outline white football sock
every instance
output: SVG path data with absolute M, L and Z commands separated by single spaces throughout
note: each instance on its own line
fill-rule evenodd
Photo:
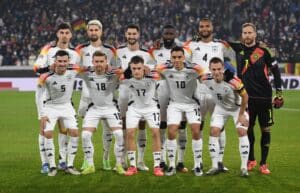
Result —
M 224 153 L 225 149 L 226 141 L 226 133 L 224 128 L 222 132 L 220 132 L 219 143 L 219 148 L 220 146 L 219 153 L 219 162 L 223 162 Z
M 78 147 L 78 143 L 79 137 L 70 137 L 70 140 L 68 145 L 68 149 L 67 166 L 70 167 L 74 166 L 74 161 L 77 151 Z
M 46 154 L 45 144 L 44 139 L 45 137 L 43 135 L 39 134 L 38 139 L 39 146 L 40 156 L 42 164 L 48 163 L 47 157 Z
M 67 154 L 68 150 L 68 136 L 64 134 L 59 133 L 58 136 L 59 153 L 59 163 L 65 162 L 66 163 Z
M 109 153 L 112 141 L 112 133 L 108 124 L 106 120 L 103 120 L 102 123 L 102 132 L 103 130 L 102 134 L 103 150 L 103 159 L 108 160 L 109 160 Z
M 82 145 L 85 159 L 88 163 L 90 166 L 94 166 L 94 162 L 93 158 L 94 154 L 94 148 L 91 137 L 93 136 L 92 132 L 88 131 L 82 131 Z
M 137 162 L 140 163 L 144 163 L 144 156 L 146 144 L 147 137 L 146 134 L 146 129 L 140 130 L 140 128 L 138 132 L 137 143 L 138 157 Z
M 239 137 L 239 148 L 241 159 L 241 169 L 247 169 L 247 164 L 249 153 L 249 142 L 247 134 L 246 136 Z
M 136 166 L 136 151 L 127 151 L 128 161 L 129 159 L 130 165 L 131 166 L 137 167 Z
M 175 161 L 176 155 L 177 145 L 177 141 L 176 139 L 172 140 L 167 139 L 167 153 L 169 161 L 169 166 L 175 168 Z
M 184 161 L 185 152 L 186 148 L 187 138 L 187 133 L 186 135 L 187 130 L 185 129 L 178 129 L 178 156 L 177 160 L 178 164 L 179 162 L 183 163 Z
M 160 129 L 160 133 L 161 145 L 161 162 L 165 162 L 167 161 L 166 156 L 166 129 Z
M 159 167 L 160 166 L 161 158 L 161 152 L 159 151 L 157 152 L 153 152 L 154 163 L 154 167 Z
M 212 161 L 212 167 L 214 168 L 218 168 L 219 154 L 220 147 L 219 144 L 219 137 L 215 137 L 211 136 L 209 138 L 209 150 Z
M 202 154 L 202 140 L 201 138 L 197 140 L 193 139 L 192 140 L 192 147 L 194 159 L 194 168 L 195 168 L 199 167 L 200 169 Z
M 114 151 L 115 156 L 116 158 L 116 162 L 117 164 L 121 164 L 122 160 L 122 156 L 124 153 L 124 148 L 123 131 L 120 129 L 118 130 L 113 131 L 113 134 L 115 138 Z
M 45 137 L 44 139 L 46 152 L 47 158 L 48 159 L 50 168 L 56 167 L 55 158 L 55 149 L 54 145 L 53 138 L 49 139 Z

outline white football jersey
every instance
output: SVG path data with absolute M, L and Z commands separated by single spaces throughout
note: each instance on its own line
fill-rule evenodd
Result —
M 76 51 L 80 54 L 80 65 L 88 67 L 93 65 L 92 62 L 92 57 L 95 51 L 100 51 L 106 54 L 108 63 L 112 65 L 114 65 L 114 63 L 115 49 L 111 46 L 105 45 L 105 44 L 98 47 L 95 47 L 93 46 L 89 43 L 85 44 L 79 45 L 76 47 Z
M 39 117 L 44 116 L 42 115 L 46 112 L 43 112 L 44 106 L 44 104 L 62 104 L 71 103 L 71 99 L 72 97 L 74 84 L 77 73 L 75 70 L 67 70 L 64 75 L 59 75 L 55 73 L 45 73 L 40 76 L 39 81 L 39 85 L 36 92 L 36 102 L 37 104 Z M 46 98 L 44 102 L 43 100 L 45 99 L 41 96 L 43 96 L 46 91 Z
M 230 111 L 234 111 L 240 107 L 241 102 L 241 98 L 238 92 L 239 91 L 243 88 L 243 84 L 242 84 L 241 80 L 236 77 L 235 77 L 228 82 L 223 81 L 219 83 L 218 83 L 213 79 L 211 78 L 203 81 L 203 82 L 208 88 L 208 89 L 212 95 L 216 104 L 220 106 L 224 109 Z
M 149 53 L 149 52 L 143 49 L 132 51 L 126 46 L 121 46 L 116 50 L 116 54 L 118 59 L 120 63 L 121 68 L 124 70 L 125 70 L 128 68 L 129 64 L 130 61 L 133 56 L 141 56 L 144 60 L 144 64 L 150 68 L 150 69 L 154 69 L 154 67 L 155 65 L 153 60 Z
M 192 104 L 193 103 L 197 103 L 196 98 L 195 100 L 194 94 L 197 84 L 197 79 L 199 75 L 194 69 L 185 67 L 180 71 L 176 70 L 171 64 L 166 64 L 163 68 L 163 70 L 159 70 L 161 74 L 166 81 L 169 88 L 170 94 L 170 100 L 171 102 L 182 103 Z
M 79 64 L 80 58 L 78 53 L 71 47 L 64 49 L 62 49 L 56 46 L 56 43 L 49 43 L 42 48 L 40 53 L 34 65 L 34 68 L 42 68 L 50 66 L 55 63 L 55 55 L 58 50 L 63 50 L 67 51 L 70 57 L 70 64 Z
M 190 58 L 187 60 L 191 62 L 191 63 L 195 63 L 201 65 L 205 70 L 205 72 L 209 72 L 209 61 L 214 57 L 218 57 L 223 60 L 224 60 L 224 56 L 225 46 L 220 42 L 213 41 L 206 43 L 201 41 L 195 42 L 197 41 L 189 41 L 191 42 L 187 42 L 184 47 L 190 52 Z
M 126 86 L 126 87 L 129 92 L 129 99 L 128 106 L 131 106 L 136 108 L 139 109 L 151 107 L 156 107 L 158 103 L 156 90 L 157 86 L 157 81 L 151 78 L 144 78 L 140 80 L 134 79 L 136 78 L 132 78 L 130 79 L 124 80 L 123 79 L 122 84 Z
M 100 75 L 98 75 L 94 72 L 87 72 L 82 76 L 85 81 L 90 94 L 90 97 L 93 104 L 100 107 L 114 106 L 115 103 L 113 101 L 115 92 L 117 88 L 119 80 L 118 76 L 115 74 L 107 72 L 107 73 Z

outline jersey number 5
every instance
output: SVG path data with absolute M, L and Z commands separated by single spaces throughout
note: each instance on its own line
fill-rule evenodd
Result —
M 65 92 L 66 90 L 66 89 L 65 85 L 61 85 L 61 92 Z

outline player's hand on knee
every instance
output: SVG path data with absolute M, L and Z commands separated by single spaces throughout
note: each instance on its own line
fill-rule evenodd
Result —
M 48 117 L 46 116 L 42 117 L 41 117 L 40 123 L 41 125 L 41 129 L 44 130 L 46 126 L 47 121 L 49 124 L 50 122 L 50 121 Z
M 240 122 L 241 126 L 248 127 L 249 125 L 249 121 L 247 117 L 247 115 L 246 117 L 243 113 L 243 115 L 239 115 L 238 122 L 239 124 Z

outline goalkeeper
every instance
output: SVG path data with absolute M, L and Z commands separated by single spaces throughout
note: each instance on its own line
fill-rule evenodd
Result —
M 271 173 L 266 163 L 269 151 L 270 141 L 270 127 L 274 124 L 273 119 L 273 113 L 272 106 L 275 108 L 280 108 L 283 104 L 283 100 L 281 88 L 281 77 L 277 62 L 267 48 L 260 46 L 260 44 L 256 42 L 256 28 L 254 24 L 250 23 L 246 23 L 242 25 L 242 43 L 228 43 L 231 48 L 235 51 L 237 59 L 237 75 L 243 82 L 249 96 L 248 109 L 250 118 L 249 123 L 248 134 L 250 145 L 249 157 L 247 166 L 248 170 L 252 170 L 257 164 L 254 155 L 254 144 L 255 140 L 254 133 L 254 127 L 256 118 L 257 116 L 261 130 L 261 158 L 259 170 L 262 174 L 269 174 Z M 274 79 L 274 84 L 276 91 L 276 95 L 272 101 L 272 87 L 268 79 L 268 72 L 272 72 Z

